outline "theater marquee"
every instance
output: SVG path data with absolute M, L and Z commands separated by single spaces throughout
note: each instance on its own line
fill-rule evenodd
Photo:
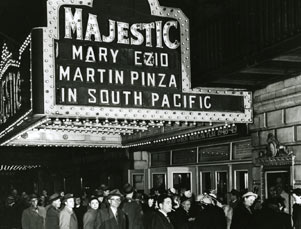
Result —
M 251 93 L 244 91 L 228 91 L 220 89 L 191 89 L 189 21 L 181 10 L 160 6 L 158 0 L 149 0 L 150 11 L 148 15 L 136 13 L 130 15 L 124 14 L 113 15 L 103 10 L 101 6 L 94 6 L 95 1 L 70 0 L 65 1 L 49 0 L 47 9 L 48 13 L 48 25 L 40 31 L 42 38 L 41 58 L 37 55 L 43 68 L 33 69 L 37 76 L 44 75 L 41 106 L 41 112 L 51 116 L 76 117 L 90 117 L 143 120 L 193 121 L 230 122 L 250 122 L 252 118 L 251 107 Z
M 69 0 L 47 0 L 47 26 L 33 29 L 31 34 L 17 52 L 19 56 L 14 65 L 0 64 L 0 87 L 0 145 L 76 146 L 122 147 L 122 135 L 129 135 L 141 131 L 146 131 L 151 127 L 169 125 L 174 121 L 177 126 L 180 122 L 196 124 L 198 122 L 222 123 L 252 123 L 252 92 L 241 90 L 227 90 L 220 88 L 191 88 L 190 41 L 189 20 L 180 9 L 161 6 L 157 0 L 133 1 L 132 5 L 119 4 L 115 1 Z M 27 67 L 25 72 L 20 70 L 22 65 Z M 26 53 L 27 57 L 22 59 L 22 54 Z

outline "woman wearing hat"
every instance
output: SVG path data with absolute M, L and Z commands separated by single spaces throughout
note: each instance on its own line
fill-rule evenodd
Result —
M 96 223 L 97 211 L 99 207 L 99 202 L 96 196 L 92 196 L 90 199 L 89 203 L 89 207 L 90 207 L 86 213 L 84 214 L 83 219 L 83 228 L 86 229 L 95 229 L 96 227 Z
M 183 196 L 180 200 L 181 203 L 180 206 L 175 212 L 174 217 L 175 215 L 174 222 L 174 228 L 177 229 L 191 229 L 193 225 L 195 218 L 192 214 L 190 210 L 191 208 L 191 199 L 185 196 Z
M 254 229 L 253 225 L 254 223 L 253 210 L 251 207 L 254 203 L 258 195 L 252 192 L 246 192 L 242 197 L 243 203 L 238 206 L 234 209 L 233 214 L 231 225 L 231 229 Z

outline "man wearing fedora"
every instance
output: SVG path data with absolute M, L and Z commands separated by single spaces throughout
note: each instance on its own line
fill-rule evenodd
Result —
M 143 218 L 142 220 L 143 214 L 142 207 L 138 202 L 133 199 L 134 190 L 131 184 L 127 183 L 123 186 L 123 191 L 125 195 L 125 198 L 122 203 L 122 209 L 126 215 L 127 217 L 127 229 L 142 229 L 143 227 Z
M 254 224 L 254 220 L 253 209 L 251 208 L 257 198 L 257 194 L 256 194 L 252 192 L 248 192 L 241 196 L 243 197 L 242 198 L 243 202 L 238 206 L 234 209 L 233 214 L 231 225 L 231 229 L 254 229 L 253 224 Z
M 107 198 L 109 204 L 109 208 L 100 209 L 96 219 L 96 229 L 126 229 L 126 218 L 125 214 L 119 207 L 121 203 L 121 201 L 122 195 L 118 189 L 113 189 L 109 194 Z
M 24 210 L 22 214 L 22 220 L 21 218 L 22 225 L 22 229 L 44 229 L 46 213 L 45 210 L 45 208 L 43 207 L 38 206 L 38 199 L 37 195 L 33 194 L 30 197 L 30 207 Z
M 159 206 L 159 210 L 156 212 L 155 213 L 152 220 L 151 227 L 153 229 L 174 229 L 174 227 L 170 220 L 169 216 L 168 215 L 172 210 L 172 201 L 171 197 L 165 194 L 161 194 L 157 199 L 158 204 Z
M 45 228 L 48 229 L 59 229 L 59 218 L 60 210 L 59 210 L 61 203 L 61 196 L 57 193 L 55 193 L 49 197 L 50 206 L 48 208 L 46 215 Z
M 73 210 L 74 206 L 74 195 L 69 193 L 64 196 L 63 201 L 65 205 L 65 206 L 60 213 L 60 229 L 78 229 L 78 225 L 77 218 Z

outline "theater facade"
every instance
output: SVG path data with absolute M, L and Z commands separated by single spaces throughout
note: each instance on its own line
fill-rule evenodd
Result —
M 191 41 L 199 37 L 199 31 L 190 29 L 190 20 L 180 8 L 168 7 L 157 0 L 134 1 L 128 6 L 117 1 L 107 2 L 87 0 L 48 0 L 45 14 L 47 25 L 34 28 L 19 47 L 3 40 L 0 70 L 0 147 L 4 150 L 8 147 L 58 148 L 63 152 L 65 147 L 86 148 L 89 156 L 89 149 L 104 151 L 109 148 L 113 154 L 114 149 L 127 157 L 127 179 L 138 191 L 149 192 L 149 190 L 174 188 L 180 191 L 188 188 L 197 194 L 206 191 L 215 190 L 221 198 L 227 199 L 227 192 L 232 189 L 251 190 L 260 194 L 261 198 L 267 197 L 269 188 L 280 182 L 286 191 L 300 184 L 301 179 L 298 175 L 300 163 L 298 158 L 299 142 L 299 75 L 286 75 L 274 82 L 270 81 L 264 85 L 249 87 L 242 85 L 233 86 L 238 80 L 232 80 L 232 87 L 222 83 L 210 85 L 204 84 L 211 78 L 210 73 L 202 84 L 192 68 L 202 68 L 202 64 L 210 65 L 206 58 L 205 53 L 212 57 L 214 49 L 209 52 L 204 39 L 197 41 L 205 45 L 196 56 L 203 60 L 200 66 L 191 64 Z M 82 176 L 79 172 L 75 180 L 82 188 L 83 184 Z M 251 70 L 249 67 L 240 67 L 240 76 Z M 211 34 L 213 44 L 218 34 Z M 199 83 L 192 87 L 194 79 Z M 280 55 L 277 60 L 285 57 Z

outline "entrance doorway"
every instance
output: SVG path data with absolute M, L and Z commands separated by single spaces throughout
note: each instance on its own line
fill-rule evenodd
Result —
M 169 167 L 168 170 L 168 188 L 175 188 L 179 194 L 187 190 L 191 190 L 191 192 L 196 193 L 196 187 L 195 168 L 193 167 Z

